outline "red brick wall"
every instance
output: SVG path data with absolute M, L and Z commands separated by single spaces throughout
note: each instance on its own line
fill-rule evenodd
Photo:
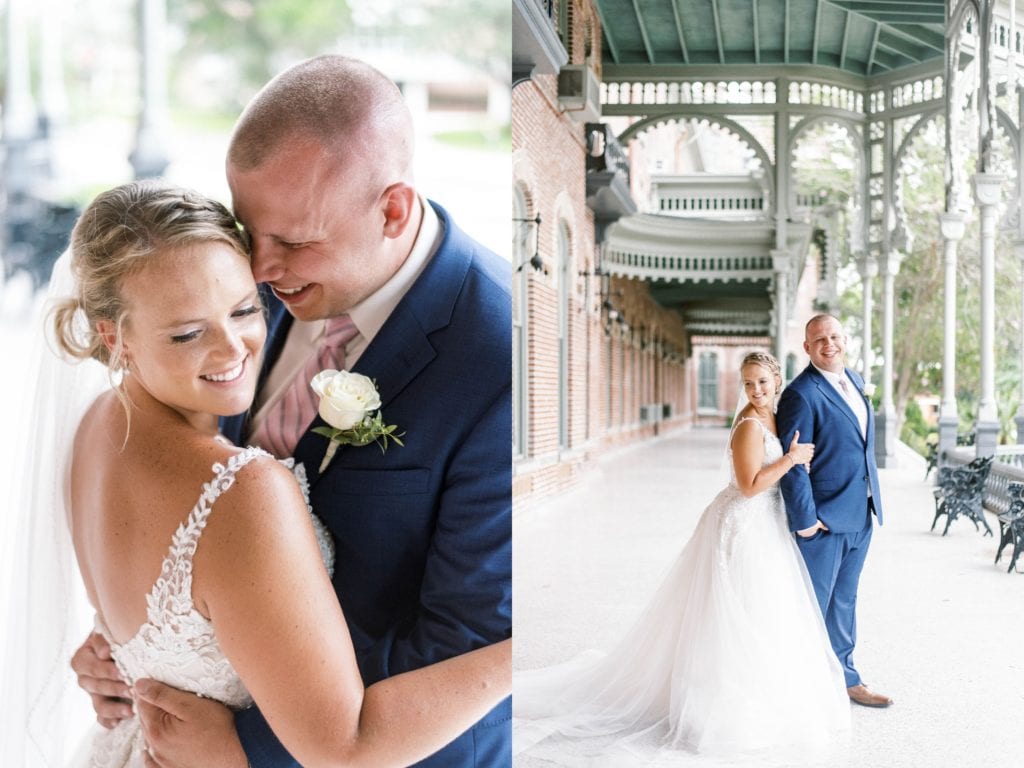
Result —
M 586 205 L 585 142 L 583 127 L 561 111 L 557 97 L 557 77 L 541 75 L 515 86 L 512 95 L 513 176 L 531 205 L 527 218 L 540 214 L 536 243 L 545 271 L 527 269 L 527 445 L 525 454 L 514 462 L 513 496 L 519 508 L 571 487 L 584 474 L 589 460 L 609 448 L 649 437 L 666 427 L 689 423 L 692 418 L 686 362 L 665 362 L 655 347 L 652 334 L 675 340 L 674 347 L 683 350 L 682 327 L 679 316 L 661 309 L 650 297 L 645 284 L 624 280 L 606 280 L 619 310 L 634 330 L 626 333 L 619 325 L 608 330 L 602 308 L 602 279 L 595 274 L 596 251 L 593 214 Z M 570 234 L 568 281 L 568 441 L 560 445 L 559 370 L 559 265 L 558 232 L 564 221 Z M 566 40 L 572 63 L 600 62 L 600 27 L 592 4 L 586 0 L 564 0 L 568 5 L 570 30 Z M 657 402 L 672 403 L 673 417 L 669 423 L 640 423 L 640 407 Z M 635 330 L 646 328 L 644 340 Z

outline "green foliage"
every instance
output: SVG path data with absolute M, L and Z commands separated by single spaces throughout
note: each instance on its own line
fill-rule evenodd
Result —
M 944 179 L 944 126 L 941 116 L 923 124 L 909 145 L 898 170 L 897 196 L 909 238 L 895 282 L 894 399 L 897 412 L 905 414 L 900 437 L 923 453 L 923 430 L 913 398 L 920 394 L 939 394 L 943 380 L 944 254 L 938 216 L 945 208 Z M 980 233 L 976 210 L 967 217 L 967 230 L 957 245 L 956 352 L 956 381 L 960 433 L 973 431 L 981 387 L 980 364 L 981 337 L 980 258 Z M 1002 442 L 1012 440 L 1015 433 L 1014 417 L 1020 398 L 1020 375 L 1021 269 L 1007 232 L 998 232 L 996 244 L 995 353 L 997 400 Z M 840 284 L 848 286 L 839 298 L 840 313 L 858 319 L 862 310 L 862 284 L 850 264 L 840 268 Z M 1003 136 L 996 143 L 997 166 L 993 170 L 1006 176 L 1002 200 L 1013 200 L 1015 179 L 1011 166 L 1013 154 Z M 874 358 L 881 361 L 882 323 L 881 279 L 875 281 Z M 967 158 L 967 168 L 974 169 L 974 156 Z
M 929 435 L 934 433 L 932 429 L 925 420 L 922 412 L 916 400 L 910 400 L 907 404 L 904 414 L 903 424 L 900 433 L 900 439 L 919 454 L 923 456 L 927 456 L 928 449 Z
M 466 149 L 475 149 L 498 152 L 511 152 L 511 125 L 505 125 L 491 131 L 481 130 L 451 131 L 437 133 L 433 135 L 439 142 Z
M 410 12 L 409 3 L 399 3 L 381 15 L 380 26 L 401 37 L 411 46 L 425 51 L 440 50 L 451 52 L 467 63 L 489 73 L 501 82 L 508 82 L 511 77 L 511 3 L 504 0 L 420 0 Z
M 185 31 L 183 45 L 176 58 L 177 70 L 182 78 L 181 89 L 190 89 L 190 65 L 202 56 L 222 60 L 222 68 L 232 75 L 233 88 L 222 90 L 224 111 L 237 113 L 256 90 L 272 77 L 285 63 L 325 52 L 340 36 L 351 28 L 351 13 L 347 3 L 330 0 L 187 0 L 169 4 L 168 19 L 182 26 Z

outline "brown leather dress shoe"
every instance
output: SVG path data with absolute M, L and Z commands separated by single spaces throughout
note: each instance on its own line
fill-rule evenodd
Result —
M 892 699 L 884 695 L 870 691 L 863 683 L 847 688 L 848 695 L 851 701 L 857 704 L 868 707 L 881 708 L 889 707 L 893 703 Z

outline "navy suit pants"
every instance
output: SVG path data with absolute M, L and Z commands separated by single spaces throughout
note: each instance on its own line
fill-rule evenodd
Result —
M 852 658 L 856 640 L 856 603 L 859 580 L 872 536 L 873 528 L 869 499 L 866 525 L 861 531 L 849 533 L 818 532 L 809 538 L 797 537 L 798 547 L 805 561 L 825 623 L 832 647 L 843 669 L 847 688 L 862 683 Z

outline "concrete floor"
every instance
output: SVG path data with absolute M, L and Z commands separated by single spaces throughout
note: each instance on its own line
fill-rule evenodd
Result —
M 934 511 L 930 482 L 923 482 L 924 462 L 901 446 L 900 467 L 880 471 L 886 524 L 876 531 L 861 582 L 856 663 L 868 684 L 896 701 L 887 711 L 853 707 L 853 734 L 846 761 L 834 765 L 862 768 L 928 768 L 932 766 L 1015 768 L 1024 765 L 1024 574 L 1007 574 L 1005 557 L 1000 566 L 993 565 L 996 542 L 975 532 L 968 520 L 957 520 L 946 537 L 929 530 Z M 647 600 L 695 526 L 700 513 L 722 485 L 719 467 L 727 432 L 718 428 L 680 431 L 602 458 L 576 489 L 514 514 L 514 669 L 529 669 L 562 661 L 587 648 L 607 648 L 623 632 Z M 534 758 L 518 758 L 516 768 L 540 768 L 554 763 Z

